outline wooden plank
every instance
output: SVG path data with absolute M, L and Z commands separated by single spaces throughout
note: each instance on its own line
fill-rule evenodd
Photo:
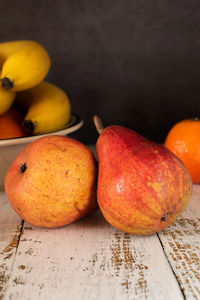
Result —
M 22 221 L 13 210 L 8 202 L 4 192 L 2 190 L 0 193 L 0 299 L 2 299 L 5 292 L 10 275 L 16 251 L 18 244 L 20 234 L 22 225 Z
M 35 300 L 36 299 L 68 299 L 72 300 L 109 299 L 158 299 L 175 300 L 184 299 L 177 281 L 167 261 L 157 235 L 146 237 L 131 236 L 120 232 L 111 227 L 104 219 L 99 211 L 91 216 L 82 220 L 64 227 L 56 229 L 49 229 L 37 228 L 25 223 L 24 230 L 21 237 L 8 288 L 4 299 L 14 300 L 23 299 Z
M 160 239 L 168 259 L 177 277 L 184 294 L 187 299 L 200 299 L 200 185 L 193 185 L 193 194 L 188 207 L 183 213 L 181 217 L 179 217 L 177 221 L 168 228 L 159 234 Z

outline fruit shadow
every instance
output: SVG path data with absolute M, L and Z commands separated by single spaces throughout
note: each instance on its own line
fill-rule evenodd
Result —
M 100 210 L 99 208 L 96 212 L 92 213 L 91 214 L 69 224 L 59 227 L 51 228 L 45 227 L 35 226 L 25 221 L 24 228 L 22 229 L 29 230 L 33 231 L 31 230 L 38 231 L 36 230 L 48 232 L 54 231 L 58 231 L 61 229 L 71 230 L 70 229 L 70 227 L 73 231 L 75 227 L 77 229 L 75 230 L 82 229 L 93 229 L 100 228 L 102 229 L 106 227 L 110 227 L 110 225 L 105 219 Z
M 105 219 L 100 210 L 99 208 L 97 211 L 89 215 L 82 218 L 83 219 L 78 220 L 72 224 L 79 227 L 81 226 L 82 228 L 89 229 L 100 227 L 103 228 L 110 226 L 106 220 Z M 66 227 L 67 229 L 68 225 L 67 225 L 63 227 Z M 70 227 L 70 224 L 69 225 Z

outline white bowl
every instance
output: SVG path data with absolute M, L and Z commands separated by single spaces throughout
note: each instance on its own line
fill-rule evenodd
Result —
M 77 130 L 83 126 L 83 120 L 79 117 L 76 115 L 71 115 L 71 118 L 66 128 L 62 130 L 49 133 L 46 134 L 27 137 L 14 138 L 10 139 L 4 139 L 0 140 L 0 189 L 2 190 L 4 187 L 4 179 L 7 171 L 9 167 L 19 153 L 30 143 L 41 137 L 51 135 L 60 135 L 65 136 Z

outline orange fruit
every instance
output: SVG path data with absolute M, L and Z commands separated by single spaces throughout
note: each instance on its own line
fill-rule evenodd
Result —
M 195 118 L 196 119 L 189 119 L 183 120 L 175 124 L 171 129 L 168 134 L 164 143 L 164 145 L 183 161 L 183 162 L 190 173 L 193 183 L 200 183 L 200 120 Z
M 0 116 L 0 139 L 4 139 L 20 137 L 26 136 L 21 126 L 24 117 L 22 113 L 19 110 L 12 108 L 11 109 L 7 111 L 7 112 Z

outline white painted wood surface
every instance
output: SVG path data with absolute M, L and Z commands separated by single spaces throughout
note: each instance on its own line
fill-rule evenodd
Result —
M 4 192 L 0 192 L 0 299 L 3 297 L 11 271 L 15 256 L 22 224 L 21 220 L 13 210 L 9 204 L 6 196 Z
M 48 229 L 38 228 L 26 223 L 23 224 L 23 229 L 20 234 L 21 221 L 13 211 L 6 199 L 4 192 L 0 192 L 0 300 L 6 300 L 65 299 L 76 300 L 83 299 L 157 299 L 200 299 L 200 266 L 199 262 L 200 252 L 200 186 L 194 186 L 193 196 L 188 207 L 176 222 L 158 235 L 139 237 L 122 233 L 113 228 L 105 221 L 100 212 L 84 219 L 59 229 Z
M 172 267 L 182 289 L 185 297 L 189 299 L 200 299 L 200 185 L 194 185 L 193 190 L 193 194 L 188 207 L 182 214 L 175 223 L 161 232 L 159 234 L 160 239 L 166 253 L 169 261 Z

